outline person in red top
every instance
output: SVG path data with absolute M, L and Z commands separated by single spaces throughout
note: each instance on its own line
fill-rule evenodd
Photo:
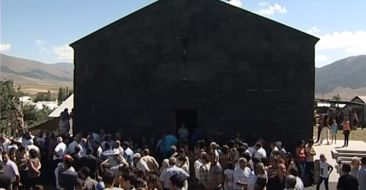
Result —
M 305 174 L 306 156 L 305 153 L 305 141 L 301 139 L 296 148 L 296 163 L 299 170 L 300 177 L 303 179 Z
M 343 126 L 344 142 L 344 147 L 347 147 L 348 145 L 350 132 L 351 128 L 350 130 L 350 125 L 349 118 L 346 116 L 344 119 Z

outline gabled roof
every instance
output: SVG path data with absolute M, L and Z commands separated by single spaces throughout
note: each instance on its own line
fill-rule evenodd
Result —
M 71 111 L 74 106 L 74 94 L 73 94 L 69 96 L 65 101 L 61 103 L 61 105 L 56 108 L 48 117 L 50 118 L 59 117 L 62 111 L 64 111 L 65 108 L 67 108 L 69 112 Z
M 157 1 L 142 8 L 124 17 L 103 27 L 80 39 L 70 44 L 71 47 L 76 44 L 83 41 L 103 33 L 110 28 L 112 28 L 124 22 L 130 18 L 137 15 L 141 14 L 145 11 L 152 9 L 158 5 L 162 2 L 164 2 L 166 1 L 158 0 Z
M 105 26 L 98 30 L 74 42 L 69 45 L 73 47 L 76 45 L 86 40 L 91 39 L 98 36 L 99 35 L 101 35 L 108 30 L 126 22 L 133 18 L 157 8 L 162 8 L 170 3 L 174 1 L 185 1 L 183 0 L 159 0 L 155 2 L 124 17 L 110 24 Z M 219 0 L 185 0 L 186 3 L 194 3 L 198 1 L 201 1 L 205 3 L 209 3 L 216 4 L 216 6 L 222 6 L 222 8 L 231 9 L 236 11 L 238 10 L 242 11 L 243 14 L 249 14 L 254 17 L 263 21 L 268 22 L 274 23 L 279 27 L 283 28 L 288 31 L 291 31 L 303 36 L 304 38 L 308 38 L 314 40 L 316 43 L 319 39 L 311 35 L 281 23 L 272 20 L 243 9 L 234 6 Z M 185 3 L 181 3 L 179 4 L 183 4 Z
M 58 124 L 59 120 L 58 117 L 53 117 L 55 118 L 52 118 L 36 126 L 32 127 L 28 129 L 32 134 L 36 134 L 42 132 L 40 131 L 48 130 L 46 131 L 56 132 L 58 128 Z
M 362 102 L 366 104 L 366 96 L 358 96 L 354 97 L 351 101 L 353 101 L 357 98 L 361 100 Z

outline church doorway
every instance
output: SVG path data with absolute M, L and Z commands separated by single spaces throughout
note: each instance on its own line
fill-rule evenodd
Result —
M 178 109 L 180 110 L 175 110 L 175 131 L 177 132 L 178 128 L 179 129 L 183 123 L 190 133 L 191 135 L 197 126 L 197 110 L 193 109 Z

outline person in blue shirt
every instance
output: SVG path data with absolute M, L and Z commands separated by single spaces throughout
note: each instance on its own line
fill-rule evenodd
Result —
M 334 144 L 336 144 L 337 133 L 338 129 L 338 125 L 335 118 L 334 120 L 333 118 L 333 121 L 331 127 L 331 144 L 333 144 L 333 140 L 334 140 Z
M 162 159 L 169 158 L 172 153 L 171 150 L 171 146 L 176 145 L 178 141 L 176 137 L 175 136 L 170 134 L 171 135 L 166 135 L 162 138 L 161 138 L 157 144 L 157 149 L 162 156 L 164 158 Z

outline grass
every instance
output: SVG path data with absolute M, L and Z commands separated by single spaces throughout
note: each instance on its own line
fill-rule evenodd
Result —
M 365 128 L 362 130 L 361 128 L 357 128 L 357 130 L 352 130 L 350 134 L 350 140 L 358 140 L 365 141 L 366 143 L 366 128 Z M 343 132 L 342 130 L 338 130 L 337 135 L 337 140 L 342 140 L 344 139 Z M 315 127 L 314 126 L 313 135 L 316 138 L 313 140 L 316 140 L 318 129 L 319 128 Z M 330 135 L 329 133 L 329 137 L 330 139 Z
M 67 86 L 72 89 L 72 82 L 68 83 L 69 82 L 54 82 L 44 81 L 43 83 L 37 82 L 21 83 L 15 82 L 15 83 L 14 87 L 17 88 L 20 86 L 20 91 L 33 95 L 39 92 L 47 92 L 49 89 L 51 93 L 51 94 L 57 96 L 58 91 L 60 87 L 65 87 Z

